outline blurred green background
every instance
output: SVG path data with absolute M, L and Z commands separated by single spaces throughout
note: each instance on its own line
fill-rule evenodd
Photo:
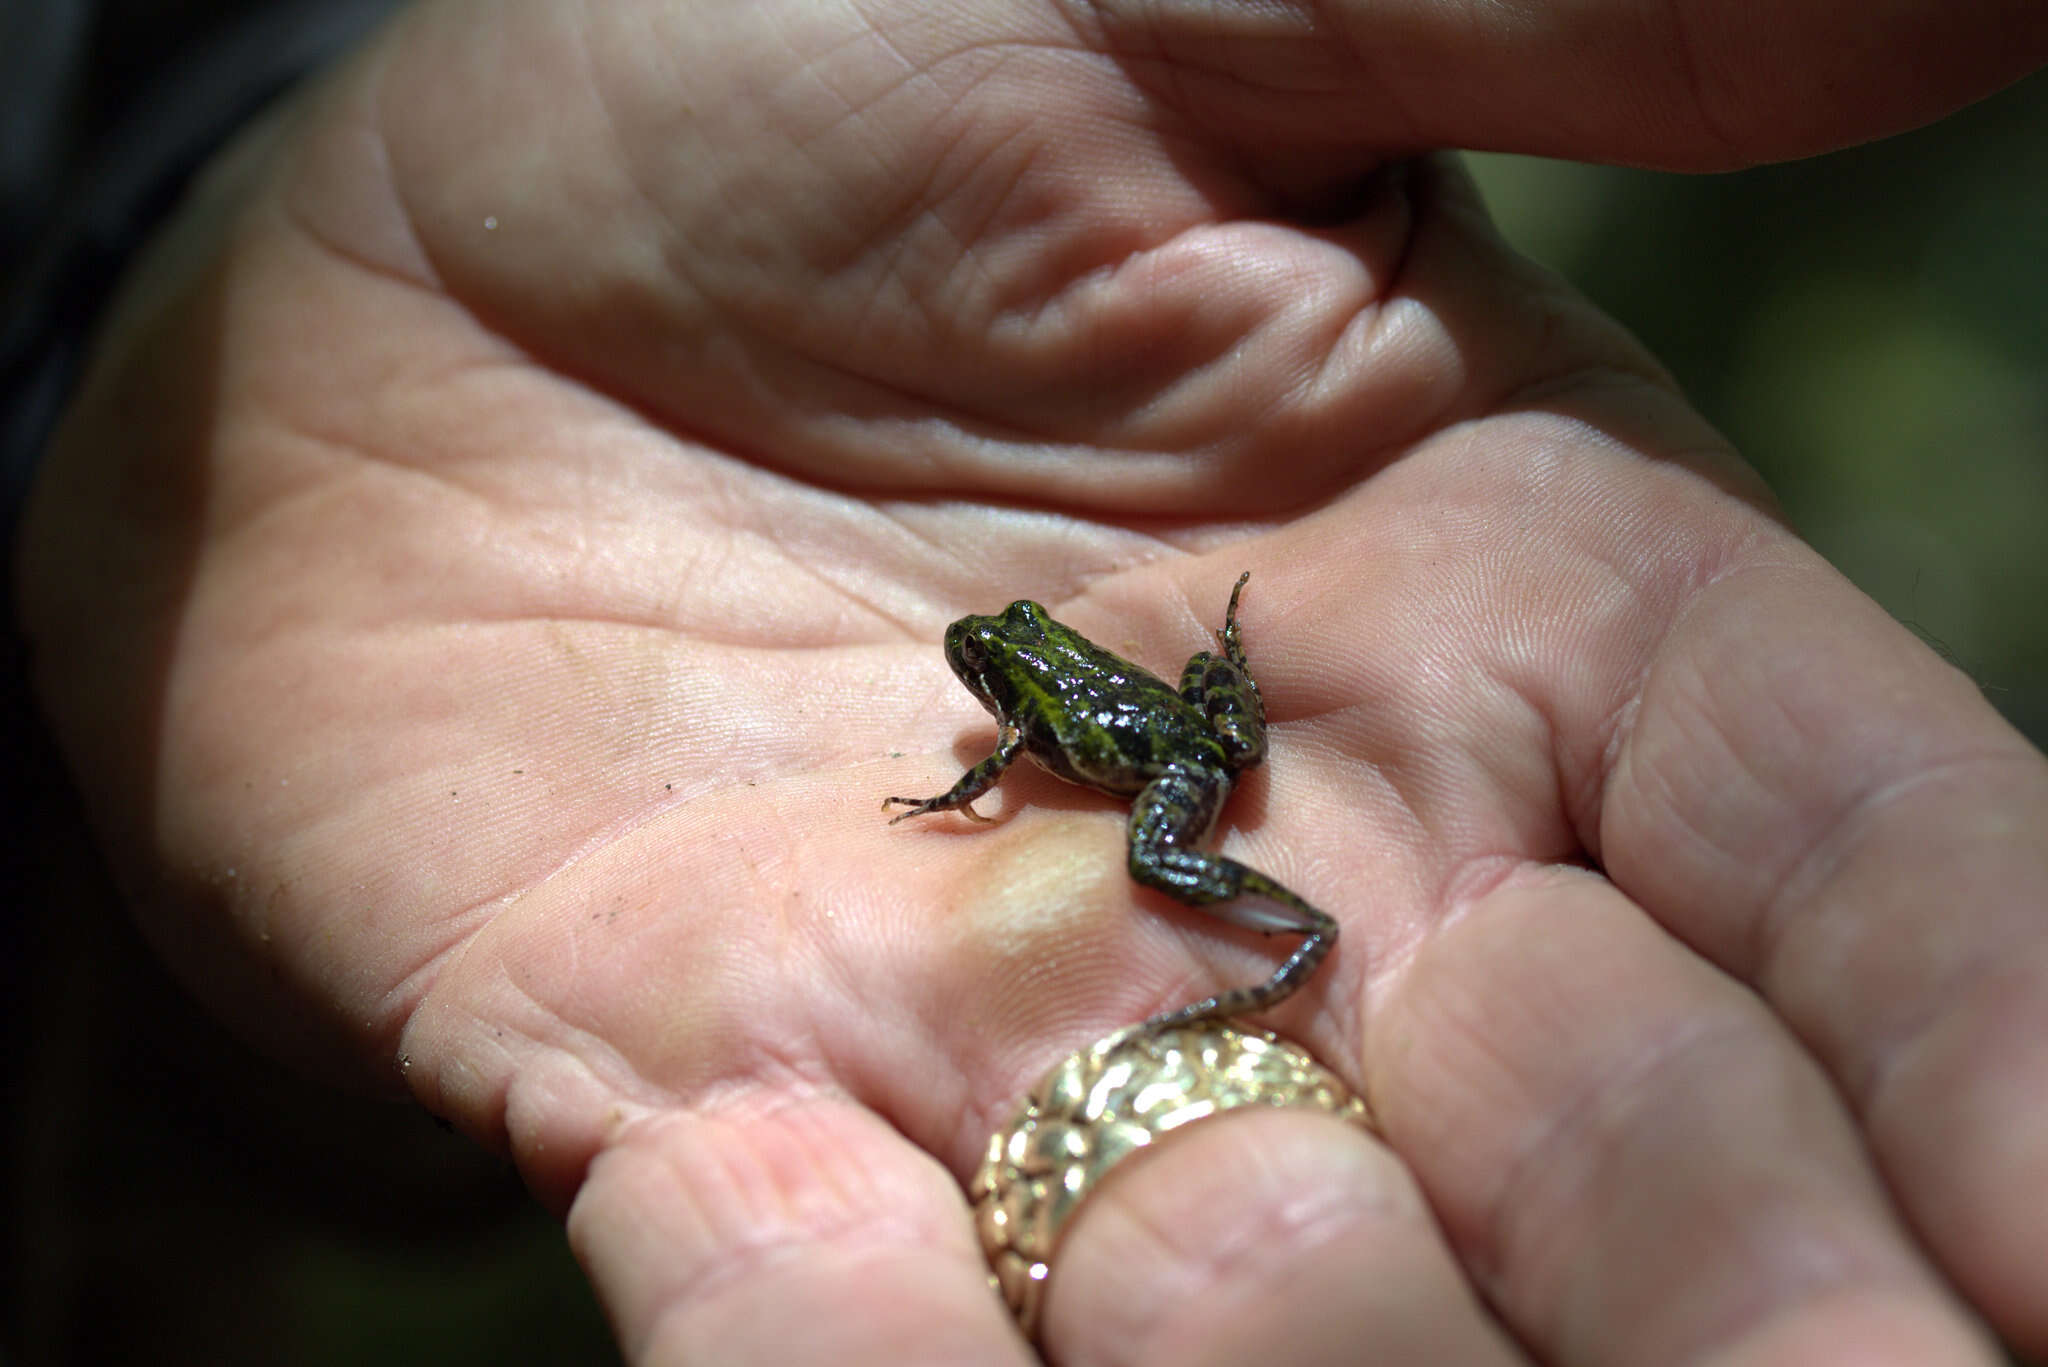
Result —
M 1974 678 L 1990 700 L 2038 744 L 2048 742 L 2048 266 L 2048 79 L 2040 76 L 1928 129 L 1822 158 L 1722 176 L 1690 177 L 1475 153 L 1468 159 L 1506 236 L 1620 318 L 1675 372 L 1688 393 L 1777 491 L 1794 526 L 1857 584 Z
M 26 975 L 8 1004 L 8 1245 L 1 1363 L 322 1364 L 604 1363 L 618 1360 L 555 1222 L 526 1198 L 510 1168 L 406 1108 L 335 1097 L 259 1060 L 199 1015 L 137 941 L 60 791 L 62 774 L 18 695 L 9 699 L 10 751 L 35 784 L 39 809 L 20 827 Z M 1481 155 L 1471 161 L 1509 238 L 1568 277 L 1633 328 L 1780 492 L 1794 524 L 1870 593 L 1968 672 L 2039 744 L 2048 734 L 2048 554 L 2039 525 L 2048 511 L 2048 79 L 2039 77 L 1930 129 L 1804 163 L 1715 177 L 1684 177 Z

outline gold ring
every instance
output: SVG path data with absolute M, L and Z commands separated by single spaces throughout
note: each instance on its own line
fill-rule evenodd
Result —
M 1364 1101 L 1304 1049 L 1254 1026 L 1226 1019 L 1165 1028 L 1132 1027 L 1117 1031 L 1061 1061 L 1029 1092 L 1011 1121 L 994 1134 L 969 1189 L 992 1285 L 1011 1308 L 1027 1339 L 1035 1340 L 1053 1257 L 1067 1222 L 1111 1168 L 1133 1153 L 1188 1124 L 1246 1105 L 1310 1109 L 1371 1129 L 1372 1121 Z

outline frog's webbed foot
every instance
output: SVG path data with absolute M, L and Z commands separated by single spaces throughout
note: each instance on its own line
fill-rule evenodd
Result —
M 893 825 L 908 818 L 934 812 L 951 810 L 959 812 L 973 821 L 983 824 L 993 824 L 993 819 L 982 815 L 973 809 L 970 799 L 954 802 L 947 802 L 951 792 L 924 799 L 896 796 L 884 797 L 880 807 L 886 811 L 891 805 L 903 805 L 912 809 L 895 815 L 888 824 Z

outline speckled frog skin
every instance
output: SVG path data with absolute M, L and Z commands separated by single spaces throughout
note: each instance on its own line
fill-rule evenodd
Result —
M 1133 880 L 1248 929 L 1302 935 L 1299 947 L 1264 983 L 1223 992 L 1151 1019 L 1148 1028 L 1265 1010 L 1288 998 L 1309 978 L 1336 941 L 1337 923 L 1278 882 L 1236 861 L 1201 850 L 1239 774 L 1259 763 L 1265 752 L 1263 703 L 1240 642 L 1235 615 L 1248 572 L 1234 586 L 1215 653 L 1204 650 L 1187 661 L 1178 689 L 1056 622 L 1039 603 L 1019 599 L 999 615 L 962 617 L 945 632 L 945 654 L 955 674 L 997 719 L 996 749 L 944 792 L 929 798 L 888 797 L 883 804 L 909 807 L 892 820 L 952 810 L 983 821 L 971 806 L 1022 753 L 1059 778 L 1130 800 L 1128 869 Z

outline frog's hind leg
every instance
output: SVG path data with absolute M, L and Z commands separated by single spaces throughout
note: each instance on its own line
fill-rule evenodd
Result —
M 1130 823 L 1129 867 L 1132 878 L 1233 924 L 1266 934 L 1291 932 L 1304 938 L 1287 960 L 1263 983 L 1226 991 L 1146 1021 L 1148 1029 L 1270 1009 L 1294 994 L 1310 977 L 1337 941 L 1338 923 L 1275 880 L 1236 861 L 1192 847 L 1209 833 L 1228 790 L 1228 784 L 1176 771 L 1159 777 L 1137 796 Z

